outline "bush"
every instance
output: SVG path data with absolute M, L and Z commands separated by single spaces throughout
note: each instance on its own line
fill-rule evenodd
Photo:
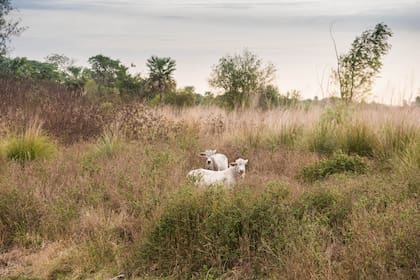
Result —
M 284 199 L 289 195 L 282 185 L 273 183 L 269 186 L 265 192 L 258 196 L 249 191 L 233 192 L 217 188 L 208 189 L 203 193 L 198 193 L 189 188 L 183 188 L 175 194 L 172 200 L 164 210 L 161 217 L 152 229 L 146 241 L 140 245 L 134 257 L 134 262 L 130 266 L 138 268 L 144 266 L 145 271 L 158 275 L 180 275 L 187 278 L 202 272 L 203 268 L 211 269 L 214 275 L 220 275 L 228 271 L 240 263 L 248 263 L 253 269 L 252 274 L 264 275 L 269 269 L 265 260 L 272 257 L 268 250 L 281 251 L 286 247 L 288 220 L 291 216 L 287 212 L 287 208 Z
M 309 165 L 304 167 L 298 176 L 306 182 L 313 182 L 319 180 L 324 179 L 333 174 L 340 173 L 348 172 L 356 174 L 361 174 L 366 172 L 367 166 L 365 162 L 361 157 L 357 156 L 349 156 L 341 152 L 336 154 L 330 159 L 325 159 L 315 163 Z

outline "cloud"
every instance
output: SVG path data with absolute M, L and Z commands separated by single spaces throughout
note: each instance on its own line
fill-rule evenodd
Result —
M 98 0 L 85 1 L 79 0 L 63 0 L 59 2 L 52 0 L 19 0 L 14 2 L 19 9 L 45 9 L 49 10 L 62 9 L 75 9 L 116 7 L 123 8 L 126 6 L 151 6 L 155 7 L 164 6 L 194 7 L 201 8 L 230 9 L 236 9 L 240 10 L 247 9 L 258 6 L 299 6 L 314 3 L 314 1 L 267 1 L 263 2 L 253 1 L 238 1 L 232 0 L 224 1 L 198 0 L 192 1 L 184 0 L 170 1 L 170 2 L 162 0 L 124 0 L 126 1 Z
M 192 18 L 190 17 L 174 15 L 164 15 L 159 17 L 164 20 L 169 20 L 180 21 L 191 20 Z

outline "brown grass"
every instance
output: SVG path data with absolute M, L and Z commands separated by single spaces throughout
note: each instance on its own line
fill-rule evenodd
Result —
M 79 97 L 62 102 L 50 100 L 33 111 L 44 121 L 43 129 L 60 142 L 57 155 L 53 158 L 29 163 L 25 167 L 0 157 L 0 207 L 17 204 L 21 221 L 8 221 L 12 215 L 1 216 L 0 233 L 9 241 L 0 245 L 0 277 L 25 276 L 29 279 L 107 279 L 124 272 L 132 279 L 162 278 L 231 279 L 271 278 L 276 279 L 415 279 L 419 274 L 418 182 L 410 174 L 420 173 L 413 150 L 420 134 L 420 108 L 359 107 L 351 109 L 339 129 L 362 122 L 374 133 L 376 155 L 368 159 L 369 171 L 366 175 L 338 174 L 312 184 L 302 182 L 296 176 L 304 166 L 317 161 L 324 156 L 309 149 L 314 130 L 324 118 L 335 114 L 338 108 L 283 109 L 261 112 L 227 112 L 220 109 L 195 107 L 180 110 L 167 107 L 151 109 L 140 104 L 109 103 L 97 111 L 95 103 Z M 217 200 L 210 194 L 195 192 L 193 188 L 190 202 L 184 194 L 192 190 L 185 177 L 189 170 L 204 165 L 197 153 L 208 148 L 216 149 L 234 160 L 238 156 L 250 159 L 246 178 L 231 190 L 222 191 L 223 199 Z M 152 242 L 151 233 L 160 227 L 162 240 L 182 253 L 193 244 L 200 246 L 218 236 L 231 245 L 230 235 L 223 234 L 236 219 L 258 225 L 260 233 L 244 226 L 238 247 L 232 246 L 228 260 L 223 263 L 225 249 L 213 244 L 207 244 L 213 251 L 204 250 L 197 252 L 199 259 L 183 259 L 184 263 L 168 263 L 170 270 L 151 249 L 147 254 L 140 250 Z M 20 124 L 30 120 L 31 115 L 19 116 L 28 105 L 20 96 L 11 108 L 4 99 L 2 110 L 9 112 L 0 119 L 1 137 L 19 129 Z M 163 215 L 176 218 L 173 222 L 182 224 L 187 215 L 192 215 L 191 228 L 182 228 L 187 235 L 167 235 L 162 223 Z M 214 224 L 215 228 L 198 225 L 202 232 L 194 231 L 194 218 Z M 379 152 L 392 146 L 388 143 L 397 143 L 392 153 L 383 158 Z M 385 132 L 384 126 L 401 127 L 398 134 Z M 284 198 L 274 199 L 284 188 L 289 194 Z M 279 226 L 271 228 L 267 221 L 279 222 Z M 33 90 L 22 85 L 19 91 L 29 92 Z M 55 125 L 47 120 L 60 115 Z M 270 213 L 272 220 L 267 220 L 260 213 Z M 400 143 L 406 136 L 410 143 Z M 105 118 L 98 121 L 96 113 Z M 205 266 L 195 267 L 204 260 Z M 108 140 L 100 140 L 105 133 Z M 189 240 L 187 245 L 178 240 Z M 405 170 L 396 168 L 405 164 Z M 6 89 L 14 88 L 6 83 Z

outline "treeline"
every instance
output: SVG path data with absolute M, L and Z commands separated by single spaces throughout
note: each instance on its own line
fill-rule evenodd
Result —
M 10 58 L 6 57 L 0 57 L 0 78 L 38 82 L 48 82 L 61 85 L 75 94 L 82 96 L 119 98 L 126 100 L 132 98 L 141 99 L 151 105 L 166 104 L 182 107 L 198 105 L 215 105 L 230 109 L 241 107 L 258 107 L 264 109 L 281 106 L 289 106 L 297 104 L 300 98 L 300 93 L 296 90 L 281 94 L 276 86 L 266 83 L 267 77 L 261 76 L 264 69 L 250 64 L 261 64 L 261 62 L 255 55 L 246 51 L 241 55 L 237 56 L 235 61 L 231 61 L 225 66 L 227 57 L 220 59 L 219 65 L 214 67 L 211 78 L 214 87 L 224 89 L 224 94 L 216 95 L 210 92 L 202 94 L 196 92 L 193 86 L 178 88 L 173 76 L 176 64 L 171 58 L 164 58 L 153 56 L 146 63 L 149 71 L 147 76 L 137 73 L 133 74 L 128 70 L 135 65 L 126 66 L 120 60 L 99 54 L 88 59 L 89 67 L 84 67 L 76 65 L 74 60 L 62 54 L 53 54 L 47 57 L 42 61 L 33 60 L 23 57 Z M 230 67 L 226 73 L 217 73 L 219 67 Z M 229 86 L 218 86 L 217 83 L 222 84 Z M 238 57 L 243 58 L 240 63 Z

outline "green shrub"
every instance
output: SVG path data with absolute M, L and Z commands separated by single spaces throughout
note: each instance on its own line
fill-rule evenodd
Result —
M 306 182 L 313 182 L 319 180 L 324 179 L 333 174 L 340 173 L 348 172 L 357 174 L 361 174 L 366 172 L 367 166 L 365 162 L 361 157 L 357 156 L 350 156 L 341 152 L 336 154 L 330 159 L 325 159 L 315 163 L 309 165 L 304 167 L 299 174 L 298 177 L 302 178 Z

